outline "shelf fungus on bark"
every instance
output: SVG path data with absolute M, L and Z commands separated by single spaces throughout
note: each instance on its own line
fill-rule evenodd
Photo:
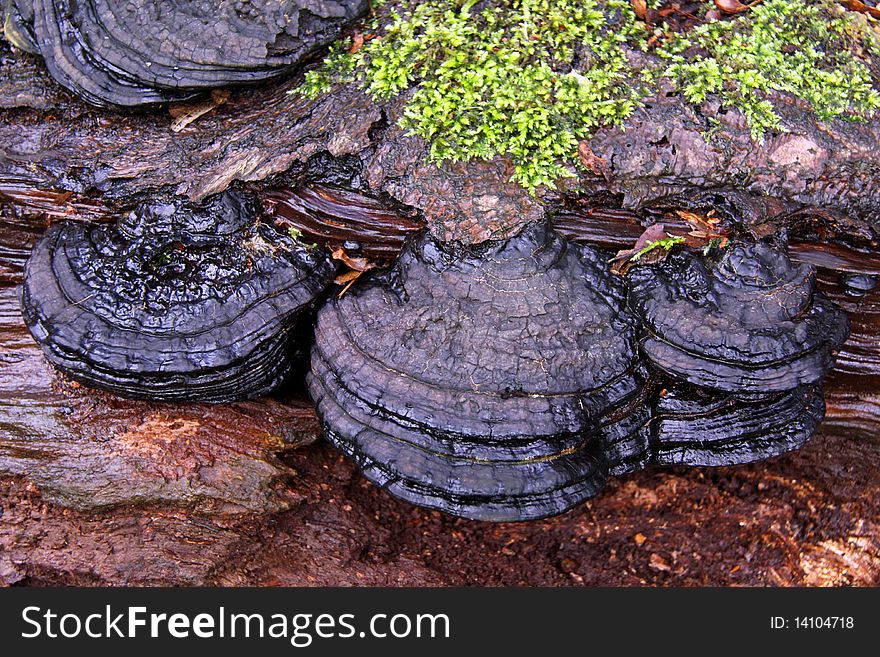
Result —
M 198 92 L 232 84 L 252 83 L 282 74 L 319 48 L 335 40 L 346 25 L 366 11 L 368 0 L 70 0 L 63 3 L 52 0 L 5 0 L 5 34 L 16 46 L 42 56 L 54 79 L 93 105 L 129 107 L 186 99 Z
M 196 401 L 223 402 L 256 396 L 276 388 L 296 361 L 298 348 L 296 336 L 302 316 L 332 281 L 336 270 L 325 251 L 305 246 L 257 220 L 257 202 L 248 196 L 227 192 L 196 208 L 177 203 L 147 203 L 112 224 L 61 223 L 53 225 L 35 247 L 25 269 L 22 302 L 24 320 L 52 364 L 79 382 L 124 396 L 161 401 Z
M 660 465 L 684 465 L 717 466 L 740 464 L 772 457 L 801 447 L 815 432 L 824 415 L 824 402 L 821 386 L 807 385 L 774 394 L 752 395 L 738 395 L 706 390 L 680 383 L 668 387 L 657 400 L 654 418 L 653 463 Z
M 814 269 L 807 265 L 793 265 L 784 251 L 761 242 L 733 243 L 715 259 L 684 253 L 673 254 L 662 263 L 631 269 L 628 275 L 629 305 L 644 323 L 645 335 L 640 348 L 652 364 L 673 379 L 697 386 L 690 394 L 679 391 L 660 397 L 656 409 L 654 439 L 655 461 L 662 464 L 717 465 L 747 462 L 778 454 L 802 445 L 813 434 L 825 411 L 819 383 L 833 365 L 835 353 L 849 335 L 846 316 L 816 290 Z
M 319 311 L 308 384 L 329 440 L 358 464 L 368 478 L 403 500 L 468 518 L 501 521 L 527 520 L 560 513 L 598 492 L 608 472 L 623 472 L 642 466 L 648 448 L 645 374 L 636 351 L 637 324 L 626 308 L 622 283 L 607 273 L 606 256 L 589 247 L 571 244 L 541 224 L 510 240 L 467 247 L 442 245 L 427 236 L 409 240 L 394 269 L 355 286 L 349 294 L 326 303 Z

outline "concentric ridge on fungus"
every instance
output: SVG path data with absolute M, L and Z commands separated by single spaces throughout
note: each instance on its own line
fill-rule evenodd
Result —
M 319 311 L 308 384 L 330 441 L 355 460 L 368 478 L 405 500 L 470 518 L 494 520 L 525 520 L 559 513 L 598 492 L 609 469 L 624 471 L 638 467 L 647 450 L 644 374 L 636 356 L 636 323 L 625 308 L 622 283 L 608 274 L 604 255 L 591 248 L 568 243 L 542 224 L 508 241 L 469 247 L 444 246 L 425 236 L 407 244 L 395 268 L 327 304 Z
M 255 396 L 272 390 L 285 378 L 296 356 L 298 320 L 333 279 L 335 268 L 324 251 L 307 248 L 256 220 L 256 202 L 248 196 L 227 193 L 196 209 L 177 203 L 147 203 L 113 224 L 60 223 L 53 225 L 35 247 L 25 271 L 22 299 L 24 320 L 51 363 L 78 381 L 125 396 L 163 401 L 228 401 Z
M 4 29 L 8 38 L 17 46 L 43 56 L 54 79 L 94 105 L 136 106 L 184 99 L 201 90 L 242 83 L 250 83 L 280 75 L 318 49 L 336 39 L 344 27 L 367 10 L 368 0 L 66 0 L 4 0 L 6 13 Z
M 824 402 L 821 387 L 806 385 L 784 392 L 765 395 L 735 395 L 704 390 L 681 383 L 675 383 L 664 389 L 664 395 L 658 396 L 655 410 L 653 438 L 653 464 L 664 465 L 718 466 L 741 464 L 767 458 L 800 448 L 814 434 L 824 415 Z
M 700 386 L 732 392 L 762 393 L 789 390 L 800 385 L 818 382 L 833 364 L 833 352 L 841 346 L 848 334 L 848 325 L 844 314 L 815 290 L 815 270 L 807 265 L 794 266 L 783 251 L 762 243 L 730 245 L 716 264 L 705 258 L 675 254 L 662 264 L 632 269 L 629 276 L 630 304 L 643 320 L 648 334 L 643 343 L 644 352 L 659 369 Z
M 835 353 L 848 337 L 848 323 L 845 314 L 815 290 L 815 270 L 807 265 L 794 265 L 783 250 L 764 243 L 733 243 L 716 259 L 685 253 L 674 254 L 662 263 L 632 269 L 628 275 L 629 304 L 644 323 L 645 333 L 641 347 L 649 362 L 674 380 L 688 383 L 695 389 L 676 384 L 657 401 L 653 435 L 655 461 L 662 464 L 725 465 L 766 458 L 801 446 L 813 435 L 825 412 L 820 382 L 833 365 Z

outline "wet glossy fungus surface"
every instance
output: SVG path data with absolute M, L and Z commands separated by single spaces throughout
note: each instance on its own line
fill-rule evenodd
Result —
M 849 330 L 844 314 L 815 290 L 815 270 L 809 265 L 793 265 L 783 251 L 765 243 L 737 242 L 711 256 L 684 250 L 655 265 L 634 267 L 625 279 L 608 274 L 608 254 L 568 242 L 542 224 L 507 241 L 466 248 L 439 244 L 427 236 L 409 242 L 394 269 L 352 289 L 351 293 L 324 306 L 319 313 L 308 383 L 329 440 L 358 464 L 368 478 L 402 499 L 465 517 L 488 520 L 525 520 L 558 513 L 596 493 L 608 475 L 622 475 L 652 465 L 722 466 L 764 459 L 800 447 L 814 434 L 825 413 L 820 384 Z
M 198 91 L 232 84 L 251 83 L 279 75 L 338 36 L 342 28 L 368 9 L 366 0 L 307 1 L 297 0 L 74 0 L 62 3 L 52 0 L 6 0 L 7 14 L 5 29 L 7 37 L 19 47 L 43 56 L 50 72 L 56 80 L 91 104 L 128 107 L 184 99 Z
M 52 364 L 81 382 L 123 395 L 163 401 L 198 400 L 217 402 L 250 397 L 267 392 L 282 382 L 300 345 L 295 336 L 300 317 L 331 282 L 335 271 L 325 251 L 305 247 L 256 220 L 256 203 L 248 197 L 227 193 L 196 209 L 177 203 L 145 204 L 113 224 L 60 223 L 53 225 L 37 244 L 26 267 L 21 306 L 26 322 Z
M 319 313 L 309 386 L 331 441 L 360 464 L 367 477 L 403 499 L 466 517 L 495 520 L 524 520 L 558 513 L 598 492 L 609 468 L 620 467 L 645 452 L 640 400 L 646 383 L 636 352 L 636 324 L 624 306 L 622 282 L 609 275 L 601 252 L 567 242 L 544 226 L 536 226 L 512 240 L 468 248 L 444 247 L 427 237 L 409 243 L 394 270 L 327 304 Z M 605 451 L 606 434 L 617 444 L 612 460 Z

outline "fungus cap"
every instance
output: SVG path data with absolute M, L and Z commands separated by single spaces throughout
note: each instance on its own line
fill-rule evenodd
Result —
M 664 372 L 697 385 L 725 391 L 757 393 L 786 390 L 818 382 L 832 368 L 835 352 L 848 336 L 848 323 L 843 313 L 816 291 L 814 270 L 809 265 L 794 265 L 784 251 L 760 242 L 730 244 L 717 261 L 684 253 L 673 254 L 662 263 L 631 269 L 628 275 L 630 305 L 644 323 L 647 334 L 641 346 L 651 362 Z
M 75 0 L 63 3 L 52 0 L 8 0 L 6 35 L 26 48 L 39 51 L 54 79 L 93 105 L 129 107 L 184 99 L 199 91 L 234 84 L 257 82 L 282 74 L 317 49 L 333 41 L 348 24 L 367 10 L 367 0 Z
M 76 380 L 126 396 L 164 401 L 199 400 L 217 402 L 246 398 L 270 391 L 284 378 L 293 363 L 299 319 L 332 280 L 336 270 L 325 252 L 308 248 L 256 221 L 255 202 L 229 192 L 196 209 L 177 203 L 146 204 L 115 224 L 62 223 L 53 225 L 35 247 L 26 267 L 22 301 L 24 319 L 50 362 Z
M 494 520 L 523 520 L 559 513 L 597 492 L 609 466 L 603 431 L 616 424 L 615 440 L 622 441 L 642 427 L 622 425 L 614 413 L 644 393 L 644 376 L 636 351 L 636 324 L 624 306 L 622 283 L 607 273 L 606 257 L 593 249 L 568 243 L 542 223 L 507 241 L 468 247 L 442 245 L 427 236 L 408 242 L 395 268 L 331 301 L 319 311 L 308 384 L 330 440 L 361 467 L 367 477 L 403 499 L 465 517 Z M 621 442 L 621 458 L 632 456 Z

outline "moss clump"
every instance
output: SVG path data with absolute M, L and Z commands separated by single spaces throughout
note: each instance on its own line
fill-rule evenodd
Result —
M 821 120 L 865 118 L 880 107 L 880 95 L 872 86 L 870 71 L 852 54 L 858 47 L 853 21 L 834 12 L 832 0 L 767 0 L 737 18 L 705 23 L 685 34 L 671 34 L 664 28 L 653 29 L 654 39 L 662 42 L 648 67 L 636 72 L 626 53 L 646 49 L 651 30 L 635 18 L 630 0 L 517 0 L 500 4 L 470 0 L 404 0 L 377 12 L 378 18 L 367 30 L 378 35 L 356 48 L 340 43 L 331 52 L 320 69 L 309 72 L 298 92 L 313 97 L 329 89 L 335 82 L 358 79 L 377 98 L 386 99 L 412 88 L 400 125 L 429 140 L 431 157 L 436 161 L 508 156 L 515 166 L 513 178 L 531 191 L 571 174 L 570 163 L 577 162 L 577 144 L 600 127 L 620 124 L 653 92 L 662 76 L 672 80 L 686 99 L 695 105 L 716 94 L 725 106 L 742 110 L 757 140 L 769 130 L 784 130 L 772 101 L 772 92 L 788 92 L 809 102 Z M 715 4 L 707 1 L 703 13 Z
M 669 252 L 677 244 L 685 243 L 686 239 L 681 236 L 668 236 L 650 242 L 644 247 L 631 256 L 629 260 L 630 263 L 635 263 L 647 254 L 659 249 Z
M 340 49 L 330 54 L 324 69 L 308 74 L 303 91 L 309 95 L 321 92 L 333 81 L 333 73 L 345 75 L 360 69 L 364 75 L 366 88 L 377 98 L 389 98 L 412 86 L 414 90 L 400 124 L 430 141 L 431 157 L 437 161 L 508 156 L 515 166 L 513 178 L 531 190 L 571 174 L 563 164 L 576 155 L 578 141 L 600 126 L 620 123 L 634 111 L 643 92 L 632 85 L 633 72 L 621 46 L 643 35 L 626 0 L 609 2 L 553 0 L 519 0 L 475 12 L 475 0 L 404 2 L 402 11 L 393 14 L 380 39 L 368 41 L 355 55 Z
M 772 101 L 768 96 L 772 92 L 785 92 L 806 100 L 822 121 L 838 118 L 861 119 L 880 108 L 880 94 L 873 88 L 870 72 L 852 54 L 853 42 L 847 35 L 852 23 L 848 18 L 832 16 L 827 2 L 807 2 L 803 0 L 767 0 L 734 20 L 711 22 L 698 27 L 685 37 L 675 38 L 657 53 L 671 62 L 662 73 L 677 83 L 685 98 L 696 105 L 712 94 L 719 94 L 724 105 L 738 109 L 745 115 L 754 137 L 760 140 L 767 131 L 784 129 Z

